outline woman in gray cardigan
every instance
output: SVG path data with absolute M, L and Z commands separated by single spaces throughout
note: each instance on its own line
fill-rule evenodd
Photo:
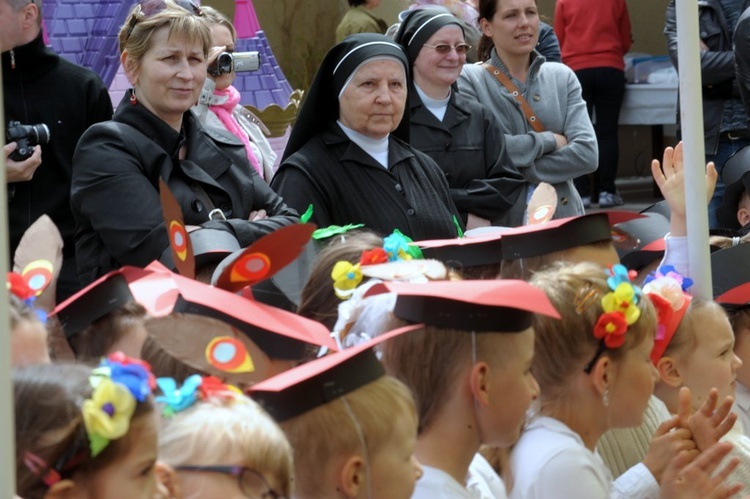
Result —
M 506 147 L 510 158 L 528 182 L 527 195 L 521 197 L 509 214 L 508 225 L 523 225 L 526 201 L 537 184 L 544 182 L 552 184 L 557 189 L 558 201 L 555 219 L 584 214 L 583 204 L 573 184 L 573 179 L 597 170 L 598 152 L 595 134 L 581 92 L 581 87 L 574 73 L 561 63 L 547 62 L 535 49 L 539 32 L 539 18 L 535 0 L 523 0 L 519 3 L 508 0 L 479 0 L 479 22 L 484 34 L 480 43 L 480 59 L 488 59 L 485 65 L 465 65 L 458 82 L 460 93 L 480 101 L 493 112 L 505 134 Z M 545 131 L 535 131 L 511 92 L 491 73 L 494 68 L 504 73 L 520 91 L 543 126 Z

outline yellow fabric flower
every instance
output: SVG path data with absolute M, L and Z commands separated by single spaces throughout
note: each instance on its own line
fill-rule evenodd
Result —
M 338 261 L 331 272 L 331 276 L 334 281 L 334 290 L 337 297 L 343 300 L 348 299 L 363 279 L 363 275 L 359 263 L 354 265 L 347 261 Z
M 602 307 L 605 313 L 609 313 L 617 311 L 621 312 L 624 316 L 627 324 L 631 325 L 637 321 L 640 316 L 640 309 L 635 305 L 636 293 L 631 283 L 621 282 L 617 286 L 613 292 L 610 292 L 603 296 L 601 301 Z
M 121 438 L 127 434 L 132 416 L 136 408 L 136 400 L 126 387 L 107 378 L 98 377 L 97 381 L 91 398 L 84 401 L 82 408 L 84 422 L 90 441 L 92 457 L 97 455 L 113 440 Z

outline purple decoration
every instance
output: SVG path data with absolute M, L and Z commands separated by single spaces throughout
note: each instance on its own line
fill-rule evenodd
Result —
M 103 412 L 105 412 L 108 416 L 113 417 L 115 412 L 114 404 L 110 403 L 105 403 L 101 408 Z

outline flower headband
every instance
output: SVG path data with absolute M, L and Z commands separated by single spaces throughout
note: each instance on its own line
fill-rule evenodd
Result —
M 676 271 L 673 266 L 663 266 L 650 273 L 644 282 L 643 291 L 653 303 L 657 313 L 657 322 L 658 326 L 653 349 L 651 353 L 651 359 L 654 364 L 661 358 L 675 333 L 693 298 L 684 291 L 694 284 L 692 280 L 683 276 Z
M 343 300 L 347 300 L 361 282 L 363 278 L 362 266 L 372 265 L 423 258 L 422 253 L 418 246 L 412 244 L 412 240 L 397 229 L 383 240 L 383 247 L 362 251 L 359 263 L 353 264 L 348 261 L 343 260 L 336 263 L 331 273 L 334 284 L 334 291 L 337 297 Z
M 593 333 L 594 337 L 600 339 L 600 344 L 594 356 L 584 368 L 584 372 L 590 373 L 594 365 L 605 349 L 618 349 L 625 343 L 625 335 L 628 329 L 632 325 L 640 318 L 641 312 L 637 305 L 642 293 L 640 288 L 630 281 L 636 272 L 630 273 L 622 264 L 617 264 L 606 270 L 608 275 L 607 284 L 610 290 L 601 299 L 601 305 L 603 312 L 599 317 L 594 327 Z M 581 298 L 576 297 L 576 312 L 581 313 L 593 301 L 592 297 L 596 297 L 596 291 L 591 289 Z
M 229 398 L 235 396 L 230 394 L 243 394 L 240 390 L 234 386 L 225 384 L 215 377 L 195 374 L 187 377 L 180 388 L 173 378 L 166 377 L 158 378 L 156 382 L 163 395 L 155 397 L 156 402 L 164 404 L 162 413 L 164 417 L 170 417 L 177 413 L 185 410 L 192 406 L 199 400 L 204 400 L 212 397 Z
M 155 381 L 148 364 L 140 360 L 130 358 L 118 351 L 101 360 L 100 364 L 94 369 L 89 377 L 89 382 L 93 389 L 91 396 L 82 402 L 81 411 L 90 448 L 82 452 L 79 446 L 68 450 L 52 467 L 36 454 L 27 451 L 23 453 L 23 462 L 28 469 L 40 478 L 45 485 L 51 486 L 63 479 L 61 475 L 74 469 L 89 456 L 94 459 L 114 440 L 124 437 L 129 431 L 131 420 L 138 402 L 145 402 L 155 386 Z

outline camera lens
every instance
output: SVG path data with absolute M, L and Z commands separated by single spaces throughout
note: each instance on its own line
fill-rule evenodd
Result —
M 33 125 L 33 129 L 36 136 L 36 143 L 42 145 L 49 143 L 50 135 L 49 130 L 46 124 L 39 124 L 37 125 Z

